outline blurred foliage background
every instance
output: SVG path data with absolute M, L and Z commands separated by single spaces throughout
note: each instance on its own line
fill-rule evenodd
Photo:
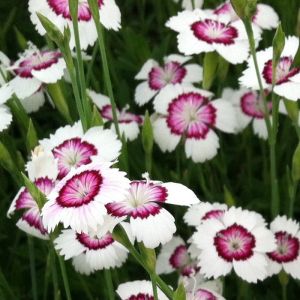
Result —
M 237 135 L 221 135 L 221 148 L 215 159 L 203 164 L 195 164 L 185 158 L 181 148 L 176 153 L 164 154 L 155 146 L 153 164 L 153 178 L 158 179 L 179 181 L 191 187 L 203 201 L 233 202 L 238 206 L 255 210 L 263 214 L 266 219 L 270 222 L 270 205 L 269 167 L 267 143 L 254 136 L 250 128 Z M 133 111 L 144 114 L 145 108 L 136 107 L 133 100 L 134 90 L 137 83 L 134 77 L 144 62 L 151 57 L 161 61 L 164 55 L 177 52 L 176 41 L 176 34 L 164 26 L 169 17 L 180 11 L 180 5 L 170 0 L 117 0 L 122 14 L 122 29 L 118 32 L 106 32 L 106 38 L 114 91 L 119 108 L 129 103 Z M 31 288 L 28 244 L 26 235 L 16 228 L 14 220 L 7 219 L 6 214 L 10 204 L 19 187 L 14 182 L 11 176 L 0 167 L 0 299 L 32 299 Z M 26 0 L 1 0 L 0 5 L 0 50 L 12 59 L 16 58 L 24 45 L 24 41 L 29 40 L 41 47 L 45 45 L 45 40 L 37 34 L 30 20 Z M 280 117 L 277 154 L 279 182 L 281 199 L 281 214 L 286 213 L 289 203 L 287 184 L 287 169 L 291 164 L 292 155 L 298 143 L 296 133 L 287 117 Z M 244 284 L 233 275 L 225 278 L 225 299 L 279 299 L 281 295 L 278 279 L 274 277 L 256 285 Z M 103 274 L 99 272 L 89 277 L 77 275 L 68 261 L 67 268 L 71 283 L 71 289 L 75 299 L 106 299 L 106 294 Z M 52 299 L 50 261 L 46 242 L 31 238 L 35 251 L 38 283 L 39 299 Z M 285 35 L 300 35 L 300 0 L 266 0 L 262 3 L 270 4 L 279 14 Z M 64 124 L 63 120 L 48 103 L 39 112 L 32 115 L 40 138 L 45 137 L 56 128 Z M 129 178 L 139 178 L 145 170 L 144 155 L 140 139 L 128 144 L 129 164 Z M 17 150 L 26 162 L 27 157 L 24 140 L 21 139 L 20 130 L 14 125 L 0 137 L 1 141 L 8 146 L 13 154 Z M 114 284 L 128 280 L 147 278 L 142 269 L 130 258 L 123 268 L 113 271 Z M 212 89 L 217 94 L 226 86 L 238 87 L 237 79 L 246 65 L 231 66 L 225 81 L 216 80 Z M 91 87 L 100 92 L 105 93 L 101 68 L 100 55 L 97 55 L 95 64 L 92 71 Z M 179 208 L 173 210 L 178 226 L 178 232 L 187 239 L 192 232 L 182 223 L 182 216 L 185 210 Z M 288 288 L 288 299 L 299 299 L 300 283 L 290 280 Z M 274 32 L 266 31 L 259 48 L 270 46 Z M 300 210 L 300 201 L 298 192 L 295 208 L 295 218 L 299 220 Z M 205 0 L 205 7 L 214 7 L 223 1 L 213 0 Z M 71 104 L 73 100 L 69 85 L 64 84 L 64 90 Z M 170 284 L 176 284 L 176 276 L 172 275 L 166 278 Z M 194 62 L 201 62 L 201 57 L 194 56 Z M 61 283 L 62 298 L 64 299 L 63 287 Z M 48 292 L 43 296 L 45 288 Z M 92 48 L 87 53 L 92 54 Z M 61 279 L 58 271 L 59 283 Z M 151 111 L 151 105 L 147 108 Z

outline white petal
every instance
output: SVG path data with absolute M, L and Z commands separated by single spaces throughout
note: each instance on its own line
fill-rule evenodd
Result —
M 243 62 L 248 58 L 249 54 L 249 45 L 248 41 L 244 40 L 240 41 L 235 41 L 235 43 L 231 45 L 216 44 L 214 45 L 217 52 L 222 56 L 228 61 L 233 64 L 238 64 Z
M 286 219 L 288 218 L 285 216 L 277 216 L 272 222 L 270 225 L 271 230 L 275 233 L 283 230 L 290 234 L 294 236 L 296 236 L 300 229 L 299 227 L 299 223 L 294 220 L 290 219 Z
M 95 91 L 88 89 L 87 88 L 87 93 L 89 97 L 90 97 L 93 103 L 100 109 L 102 109 L 102 107 L 106 105 L 110 105 L 110 101 L 109 97 L 100 93 L 96 93 Z
M 30 113 L 38 111 L 44 104 L 45 102 L 45 97 L 43 92 L 42 90 L 36 92 L 30 96 L 20 100 L 23 106 L 27 113 Z
M 19 220 L 16 225 L 19 229 L 33 236 L 44 240 L 48 240 L 49 238 L 50 237 L 46 234 L 43 234 L 37 229 L 33 226 L 32 227 L 29 223 L 22 219 L 19 219 Z
M 72 263 L 76 271 L 82 274 L 86 275 L 90 275 L 94 270 L 87 261 L 86 256 L 85 254 L 80 254 L 82 255 L 77 256 L 72 259 Z
M 232 104 L 227 101 L 222 99 L 218 99 L 211 102 L 210 102 L 216 109 L 216 123 L 215 125 L 218 129 L 228 133 L 233 133 L 236 131 L 237 123 L 236 116 L 236 112 Z
M 127 138 L 130 142 L 131 141 L 135 140 L 138 136 L 140 131 L 138 123 L 134 122 L 129 122 L 131 123 L 119 123 L 119 128 L 121 135 L 124 133 L 126 140 Z M 116 128 L 113 126 L 112 124 L 112 128 Z
M 104 1 L 104 2 L 99 11 L 100 15 L 100 20 L 104 27 L 108 29 L 112 29 L 116 31 L 118 31 L 121 27 L 121 13 L 118 6 L 116 4 L 114 0 L 109 0 L 111 1 Z
M 257 283 L 258 280 L 264 280 L 267 276 L 267 261 L 265 255 L 257 253 L 254 253 L 251 257 L 245 260 L 239 261 L 233 261 L 233 266 L 236 273 L 236 274 L 244 280 L 251 283 Z
M 12 121 L 12 115 L 9 108 L 8 107 L 4 105 L 0 105 L 0 132 L 8 128 Z
M 300 278 L 300 259 L 299 257 L 294 261 L 286 263 L 283 264 L 283 268 L 285 271 L 285 272 L 289 274 L 294 278 L 299 280 Z
M 66 65 L 64 59 L 60 58 L 61 59 L 58 59 L 57 63 L 52 64 L 50 67 L 44 69 L 36 70 L 32 70 L 32 75 L 39 80 L 45 83 L 54 83 L 61 79 L 64 74 L 64 70 L 66 67 Z
M 203 68 L 200 66 L 196 64 L 189 64 L 184 66 L 187 71 L 186 75 L 183 80 L 184 83 L 199 83 L 202 81 L 203 77 Z
M 149 73 L 153 67 L 158 66 L 158 64 L 155 60 L 151 59 L 150 59 L 145 62 L 145 63 L 142 67 L 138 74 L 135 77 L 135 79 L 140 80 L 147 80 L 149 75 Z
M 145 104 L 151 100 L 151 98 L 153 98 L 157 92 L 156 90 L 152 90 L 149 86 L 148 81 L 146 81 L 141 83 L 136 87 L 135 94 L 135 102 L 140 106 L 144 105 Z
M 143 219 L 139 218 L 135 219 L 131 217 L 130 219 L 130 223 L 133 235 L 135 236 L 138 242 L 143 242 L 147 248 L 155 248 L 162 244 L 162 245 L 170 241 L 172 237 L 176 230 L 175 221 L 174 217 L 166 210 L 162 207 L 158 214 L 154 215 L 150 215 L 146 218 Z M 153 234 L 154 231 L 157 234 Z
M 300 99 L 300 83 L 293 82 L 289 81 L 281 84 L 274 87 L 274 92 L 280 96 L 281 96 L 289 100 L 298 101 L 296 100 Z
M 170 128 L 167 126 L 166 119 L 160 117 L 154 121 L 152 125 L 153 127 L 153 133 L 155 142 L 159 145 L 160 149 L 164 152 L 168 151 L 169 152 L 173 151 L 176 147 L 180 141 L 181 137 L 172 133 L 171 132 Z
M 259 119 L 255 118 L 253 121 L 253 129 L 254 133 L 260 137 L 261 138 L 266 140 L 268 137 L 268 133 L 265 121 L 264 119 Z
M 274 9 L 270 6 L 265 4 L 258 4 L 257 7 L 257 12 L 254 17 L 254 23 L 264 29 L 269 29 L 275 28 L 278 26 L 279 18 L 277 14 Z
M 191 60 L 192 57 L 188 56 L 186 56 L 175 54 L 171 54 L 166 57 L 164 57 L 164 62 L 166 63 L 174 61 L 179 62 L 181 64 L 183 64 L 190 60 Z
M 259 226 L 255 228 L 250 232 L 255 236 L 255 246 L 254 250 L 260 252 L 265 252 L 263 253 L 270 252 L 276 250 L 276 242 L 274 236 L 274 234 L 268 229 L 263 226 Z
M 7 83 L 5 84 L 4 85 L 0 87 L 0 104 L 3 104 L 4 103 L 11 98 L 11 97 L 14 92 L 11 86 L 9 86 L 11 85 Z
M 162 184 L 167 190 L 168 197 L 167 195 L 166 203 L 171 204 L 183 206 L 190 206 L 190 205 L 199 203 L 200 201 L 192 190 L 181 184 L 172 182 L 168 182 Z
M 266 256 L 268 264 L 267 265 L 267 270 L 268 276 L 273 276 L 271 275 L 277 274 L 281 271 L 282 267 L 282 265 L 272 260 Z
M 17 76 L 8 83 L 11 87 L 13 91 L 19 99 L 23 99 L 32 95 L 41 87 L 41 83 L 42 82 L 37 79 L 33 78 L 22 78 L 18 76 Z
M 218 137 L 213 130 L 210 130 L 207 134 L 205 138 L 206 139 L 196 139 L 190 138 L 186 139 L 185 145 L 185 149 L 186 155 L 187 157 L 192 159 L 195 162 L 204 162 L 204 161 L 212 159 L 217 153 L 217 151 L 219 147 L 219 139 Z

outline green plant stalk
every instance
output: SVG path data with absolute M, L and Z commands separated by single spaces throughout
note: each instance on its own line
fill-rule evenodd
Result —
M 150 275 L 152 286 L 154 300 L 159 300 L 157 290 L 156 280 L 154 279 L 153 275 Z
M 67 274 L 64 261 L 62 257 L 57 253 L 57 255 L 59 263 L 62 276 L 65 290 L 67 300 L 72 300 L 71 294 L 70 291 L 69 283 Z
M 83 111 L 87 125 L 87 130 L 90 126 L 89 125 L 89 121 L 91 120 L 91 116 L 92 114 L 90 104 L 87 97 L 86 91 L 86 87 L 83 62 L 81 50 L 79 33 L 78 24 L 78 17 L 77 19 L 78 11 L 78 0 L 77 2 L 77 6 L 74 7 L 74 9 L 75 10 L 71 9 L 70 10 L 72 17 L 72 21 L 74 34 L 76 49 L 77 63 L 78 77 L 78 81 L 80 86 L 81 94 L 81 104 L 82 102 Z M 72 0 L 69 0 L 69 5 L 71 5 Z
M 111 271 L 109 268 L 108 270 L 104 270 L 104 274 L 106 285 L 108 292 L 108 298 L 109 300 L 113 300 L 115 299 L 115 295 L 114 290 L 112 278 Z
M 53 285 L 54 299 L 55 300 L 59 300 L 59 294 L 60 296 L 59 288 L 57 272 L 55 258 L 55 250 L 52 248 L 50 248 L 51 264 L 51 269 Z
M 29 236 L 29 235 L 27 236 L 28 242 L 29 257 L 30 263 L 30 270 L 32 287 L 32 291 L 33 299 L 35 300 L 39 299 L 38 298 L 37 282 L 36 273 L 35 258 L 35 254 L 33 242 L 32 237 Z
M 47 90 L 53 101 L 58 110 L 70 125 L 71 123 L 72 125 L 73 121 L 70 114 L 69 108 L 67 104 L 63 94 L 60 87 L 59 83 L 55 83 L 57 84 L 48 84 L 47 86 Z
M 272 127 L 268 111 L 267 101 L 265 96 L 261 78 L 259 71 L 256 54 L 254 37 L 251 22 L 247 19 L 243 21 L 247 34 L 250 46 L 250 49 L 254 64 L 257 78 L 259 85 L 260 90 L 260 94 L 263 100 L 264 110 L 265 112 L 264 117 L 268 133 L 268 139 L 270 155 L 270 162 L 271 184 L 271 195 L 272 193 L 271 202 L 271 212 L 273 217 L 278 214 L 279 206 L 279 193 L 278 182 L 276 172 L 276 150 L 275 152 L 277 129 L 277 125 L 273 123 L 273 127 Z M 277 122 L 278 114 L 278 104 L 274 100 L 275 107 L 272 108 L 272 118 L 275 118 L 273 121 Z M 274 92 L 272 96 L 273 99 Z
M 88 1 L 91 11 L 95 24 L 97 32 L 98 37 L 98 41 L 102 62 L 104 79 L 106 87 L 112 108 L 113 120 L 116 132 L 120 140 L 121 140 L 121 136 L 119 128 L 117 115 L 116 106 L 115 100 L 113 92 L 109 69 L 105 46 L 104 35 L 103 27 L 100 21 L 99 9 L 98 8 L 97 0 L 88 0 Z
M 154 271 L 154 273 L 149 269 L 143 261 L 143 260 L 140 254 L 135 248 L 132 244 L 128 247 L 127 248 L 131 254 L 137 261 L 147 272 L 152 280 L 156 282 L 156 283 L 167 297 L 172 300 L 173 298 L 173 292 L 167 284 L 161 279 L 159 275 L 157 275 Z
M 150 176 L 151 176 L 152 168 L 152 155 L 151 151 L 149 154 L 149 152 L 145 152 L 145 165 L 146 169 Z
M 293 217 L 294 209 L 294 205 L 296 198 L 297 191 L 299 183 L 298 180 L 297 182 L 293 182 L 291 187 L 290 200 L 288 213 L 288 217 L 292 218 Z

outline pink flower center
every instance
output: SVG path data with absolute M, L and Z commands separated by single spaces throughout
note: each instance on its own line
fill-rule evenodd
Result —
M 28 56 L 30 57 L 27 57 L 18 64 L 18 66 L 14 67 L 14 72 L 19 76 L 25 78 L 31 78 L 33 77 L 32 72 L 34 70 L 40 70 L 48 68 L 52 65 L 58 62 L 58 60 L 61 56 L 61 53 L 57 51 L 38 51 Z
M 141 116 L 128 112 L 125 110 L 121 110 L 121 111 L 117 109 L 116 111 L 117 115 L 118 122 L 121 123 L 127 123 L 135 122 L 139 124 L 140 124 L 143 122 L 143 118 L 142 120 Z M 113 116 L 112 109 L 111 105 L 106 105 L 104 106 L 103 106 L 100 112 L 102 117 L 110 121 L 113 121 Z
M 58 159 L 59 177 L 60 179 L 67 175 L 72 168 L 76 168 L 82 165 L 90 164 L 91 160 L 91 157 L 98 154 L 98 152 L 95 146 L 85 141 L 82 141 L 81 138 L 76 137 L 65 141 L 56 147 L 52 150 L 54 157 Z
M 176 247 L 169 260 L 169 261 L 171 265 L 174 269 L 179 269 L 183 267 L 188 263 L 189 259 L 189 258 L 186 246 L 185 245 L 181 245 L 177 247 Z
M 88 249 L 91 250 L 96 250 L 103 249 L 110 245 L 114 242 L 114 240 L 111 235 L 112 234 L 107 234 L 105 235 L 101 238 L 94 237 L 89 235 L 85 233 L 77 233 L 76 236 L 77 240 L 84 246 Z
M 300 68 L 291 68 L 293 62 L 293 58 L 292 57 L 284 56 L 286 57 L 281 57 L 279 62 L 276 68 L 275 81 L 276 84 L 279 85 L 281 84 L 289 81 L 289 79 L 300 72 Z M 270 60 L 266 62 L 262 73 L 264 78 L 268 84 L 272 84 L 272 74 L 273 70 L 272 65 L 272 60 Z
M 107 204 L 106 207 L 108 213 L 116 217 L 129 216 L 136 218 L 146 218 L 150 215 L 154 215 L 158 214 L 161 208 L 161 203 L 165 202 L 167 197 L 167 190 L 162 186 L 158 184 L 151 183 L 144 181 L 133 181 L 129 192 L 125 200 L 121 202 L 115 202 Z
M 205 19 L 204 21 L 198 21 L 192 24 L 191 28 L 194 34 L 197 38 L 210 44 L 214 43 L 219 44 L 229 45 L 234 44 L 234 40 L 238 37 L 238 31 L 233 27 L 217 21 L 209 19 Z
M 95 197 L 99 194 L 100 190 L 103 180 L 102 176 L 95 170 L 90 171 L 88 170 L 74 176 L 68 180 L 59 192 L 57 199 L 57 203 L 62 207 L 79 207 L 87 204 L 94 200 Z
M 279 263 L 286 263 L 291 262 L 297 259 L 299 255 L 299 250 L 300 246 L 299 239 L 283 231 L 280 231 L 275 233 L 276 240 L 277 244 L 277 248 L 274 252 L 268 253 L 269 258 Z
M 260 119 L 264 118 L 264 110 L 263 99 L 255 92 L 248 92 L 241 97 L 240 104 L 242 110 L 246 115 L 251 117 Z M 269 113 L 272 109 L 272 103 L 268 101 L 267 107 L 268 105 Z
M 185 68 L 178 62 L 174 61 L 172 61 L 167 63 L 162 67 L 153 67 L 150 72 L 148 78 L 149 87 L 154 90 L 159 90 L 166 86 L 168 84 L 172 84 L 181 83 L 184 78 L 185 77 L 187 72 Z
M 217 298 L 209 291 L 205 289 L 198 289 L 194 294 L 193 296 L 191 293 L 190 297 L 187 298 L 187 300 L 217 300 Z
M 71 20 L 71 16 L 69 6 L 69 1 L 67 0 L 47 0 L 48 4 L 53 11 L 58 15 L 63 17 L 63 18 Z M 89 8 L 88 1 L 86 0 L 79 0 L 78 11 L 78 20 L 81 21 L 87 22 L 91 20 L 92 16 L 91 12 Z M 98 0 L 98 4 L 99 8 L 103 5 L 103 0 Z
M 232 262 L 234 260 L 238 261 L 242 260 L 246 260 L 253 255 L 253 249 L 255 246 L 255 237 L 246 229 L 242 225 L 233 224 L 227 228 L 218 232 L 214 239 L 214 244 L 218 253 L 218 255 L 228 262 Z
M 223 216 L 225 211 L 223 210 L 218 209 L 214 210 L 211 210 L 206 213 L 202 218 L 202 220 L 215 219 L 219 219 Z
M 150 294 L 138 293 L 140 294 L 130 296 L 127 300 L 154 300 L 154 297 L 149 295 Z
M 206 135 L 210 129 L 210 128 L 214 126 L 216 118 L 216 110 L 213 105 L 209 104 L 207 99 L 200 94 L 191 92 L 189 93 L 185 93 L 180 95 L 169 104 L 168 111 L 167 124 L 173 134 L 180 135 L 185 135 L 189 138 L 201 139 L 205 139 Z

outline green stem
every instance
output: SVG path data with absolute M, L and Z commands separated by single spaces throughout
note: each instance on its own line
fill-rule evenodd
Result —
M 84 115 L 87 126 L 86 130 L 87 129 L 89 128 L 89 122 L 91 119 L 91 108 L 87 98 L 86 89 L 84 70 L 84 69 L 81 50 L 79 33 L 78 24 L 78 0 L 69 0 L 69 4 L 70 8 L 72 3 L 74 8 L 70 10 L 72 17 L 72 21 L 74 33 L 77 61 L 77 69 L 79 74 L 77 74 L 81 92 L 81 101 Z M 75 6 L 73 5 L 76 4 Z
M 57 271 L 55 259 L 55 253 L 54 249 L 50 249 L 51 261 L 51 269 L 53 284 L 54 299 L 57 300 L 59 300 L 60 296 L 59 286 L 58 281 Z
M 64 261 L 62 257 L 58 254 L 57 255 L 58 259 L 62 276 L 65 290 L 67 300 L 72 300 L 72 299 L 70 291 L 69 283 L 67 274 Z
M 272 92 L 272 111 L 273 127 L 270 120 L 268 107 L 267 102 L 262 83 L 262 81 L 258 66 L 255 47 L 255 42 L 251 23 L 248 19 L 243 21 L 247 33 L 250 46 L 250 49 L 254 64 L 257 78 L 259 85 L 260 90 L 260 94 L 263 100 L 264 112 L 264 117 L 268 133 L 268 137 L 270 156 L 270 162 L 271 184 L 271 195 L 272 193 L 271 202 L 271 211 L 273 218 L 277 215 L 279 211 L 279 192 L 277 175 L 276 164 L 276 141 L 278 122 L 278 109 L 279 101 Z M 272 78 L 275 78 L 274 73 Z
M 98 8 L 97 0 L 88 0 L 89 5 L 92 13 L 93 18 L 95 23 L 98 36 L 98 42 L 101 56 L 104 76 L 105 83 L 108 94 L 112 108 L 113 120 L 116 132 L 121 141 L 121 137 L 118 122 L 117 114 L 116 109 L 116 105 L 111 82 L 110 74 L 106 52 L 105 46 L 104 35 L 103 27 L 100 21 L 99 9 Z
M 153 275 L 150 275 L 152 285 L 153 293 L 154 300 L 159 300 L 158 296 L 157 289 L 156 281 Z
M 110 300 L 114 300 L 115 298 L 113 283 L 112 281 L 111 270 L 107 269 L 109 270 L 104 270 L 104 274 L 106 283 L 106 285 L 108 292 L 108 299 Z
M 287 296 L 287 286 L 286 285 L 282 285 L 282 298 L 283 300 L 287 300 L 288 299 Z
M 33 299 L 36 300 L 38 299 L 37 282 L 36 274 L 35 257 L 34 247 L 32 237 L 31 238 L 28 234 L 28 246 L 29 254 L 30 266 L 30 270 L 32 286 L 32 291 Z

